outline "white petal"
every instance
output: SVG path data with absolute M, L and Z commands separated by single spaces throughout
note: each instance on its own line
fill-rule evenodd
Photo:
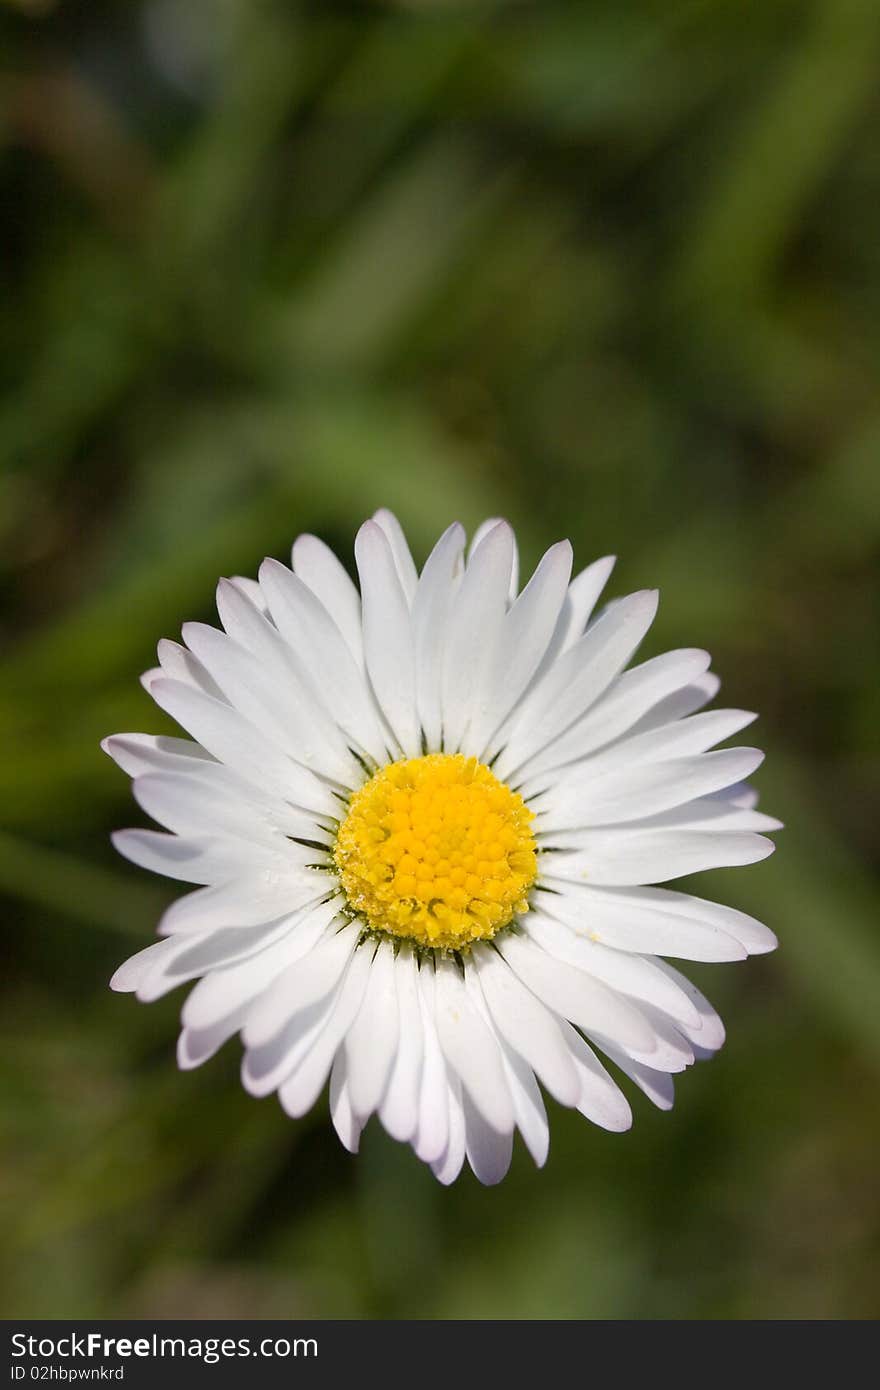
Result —
M 218 582 L 216 592 L 216 606 L 222 625 L 228 636 L 241 646 L 251 652 L 276 672 L 287 674 L 290 670 L 285 649 L 278 630 L 270 614 L 265 595 L 257 582 L 251 581 L 253 588 L 246 593 L 234 580 L 222 578 Z M 259 600 L 252 596 L 254 589 Z
M 329 1103 L 333 1125 L 344 1147 L 351 1153 L 357 1153 L 363 1126 L 355 1115 L 351 1105 L 347 1076 L 344 1049 L 339 1049 L 331 1069 Z
M 754 810 L 759 802 L 759 795 L 756 789 L 748 783 L 741 783 L 722 790 L 714 795 L 720 800 L 722 800 L 730 806 L 743 809 Z
M 414 652 L 409 608 L 385 534 L 375 522 L 369 521 L 359 529 L 355 547 L 362 592 L 364 644 L 366 666 L 377 701 L 401 746 L 408 756 L 415 757 L 422 751 L 416 708 Z
M 240 1029 L 247 1012 L 247 1002 L 244 1002 L 224 1018 L 201 1030 L 184 1027 L 179 1035 L 177 1047 L 177 1061 L 180 1070 L 191 1070 L 201 1065 L 215 1055 L 220 1048 Z
M 292 864 L 300 863 L 299 848 L 287 838 L 294 836 L 311 839 L 326 838 L 325 831 L 316 818 L 290 808 L 281 800 L 263 796 L 254 788 L 248 788 L 243 796 L 238 780 L 228 775 L 227 769 L 218 764 L 193 764 L 191 771 L 147 774 L 134 780 L 132 789 L 138 804 L 156 821 L 180 835 L 233 837 L 254 848 L 254 862 L 260 863 L 259 849 L 289 852 L 288 859 Z M 320 859 L 320 852 L 313 852 L 313 859 Z
M 571 568 L 572 552 L 570 543 L 564 540 L 546 552 L 529 582 L 502 620 L 497 642 L 490 646 L 488 663 L 481 684 L 473 717 L 462 746 L 464 752 L 482 757 L 490 737 L 509 714 L 535 674 L 552 638 L 566 594 Z
M 656 909 L 664 913 L 710 925 L 721 930 L 740 942 L 749 954 L 761 954 L 775 949 L 777 942 L 775 935 L 762 923 L 738 910 L 691 895 L 664 888 L 643 887 L 624 890 L 604 890 L 614 893 L 623 901 L 636 904 L 640 908 Z
M 597 561 L 579 574 L 569 586 L 549 644 L 527 689 L 530 696 L 542 683 L 559 657 L 583 635 L 596 601 L 614 566 L 615 557 L 607 556 Z M 514 719 L 511 715 L 493 740 L 493 746 L 502 747 Z
M 118 967 L 110 981 L 110 989 L 120 993 L 135 992 L 143 981 L 157 965 L 168 959 L 175 949 L 175 944 L 166 940 L 160 940 L 152 943 L 139 951 Z
M 682 1072 L 694 1062 L 695 1056 L 693 1045 L 685 1033 L 684 1026 L 674 1023 L 667 1015 L 647 1004 L 640 1004 L 640 1012 L 652 1030 L 654 1038 L 653 1046 L 650 1051 L 625 1045 L 598 1033 L 590 1034 L 590 1039 L 600 1050 L 610 1055 L 610 1051 L 616 1048 L 633 1060 L 659 1071 L 675 1073 Z
M 213 678 L 198 658 L 184 647 L 168 639 L 160 639 L 157 650 L 161 672 L 167 678 L 178 680 L 215 698 L 224 699 L 223 694 Z
M 399 1039 L 399 1016 L 394 974 L 394 953 L 390 942 L 382 941 L 376 950 L 361 1007 L 345 1039 L 346 1066 L 351 1103 L 356 1114 L 364 1120 L 377 1109 L 384 1093 L 394 1062 Z
M 390 546 L 398 576 L 409 606 L 412 607 L 418 580 L 418 574 L 404 532 L 396 516 L 387 509 L 383 508 L 375 512 L 372 519 L 383 531 Z
M 306 766 L 349 787 L 358 785 L 361 771 L 346 746 L 341 732 L 304 675 L 298 680 L 292 666 L 270 665 L 220 631 L 202 623 L 186 623 L 183 630 L 187 645 L 200 657 L 232 704 L 278 748 Z M 260 619 L 269 634 L 271 630 L 264 620 Z
M 559 646 L 560 654 L 569 648 L 583 635 L 598 600 L 610 576 L 616 562 L 616 556 L 605 556 L 592 563 L 577 575 L 569 587 L 565 613 L 565 623 Z
M 196 1031 L 209 1028 L 223 1019 L 242 1003 L 251 1003 L 292 963 L 303 958 L 316 944 L 339 909 L 339 899 L 309 907 L 289 919 L 289 928 L 285 933 L 252 955 L 232 965 L 215 969 L 198 981 L 183 1004 L 182 1022 Z
M 152 694 L 152 687 L 155 681 L 159 679 L 163 679 L 165 675 L 161 667 L 153 667 L 143 672 L 139 679 L 142 686 L 148 694 Z
M 509 1168 L 512 1155 L 513 1137 L 512 1129 L 500 1133 L 489 1125 L 463 1085 L 462 1092 L 462 1103 L 464 1115 L 466 1156 L 474 1174 L 483 1185 L 495 1185 L 503 1179 Z
M 495 517 L 487 519 L 478 526 L 471 540 L 468 552 L 468 563 L 469 565 L 475 553 L 489 534 L 499 525 L 509 527 L 509 523 L 504 518 Z M 519 579 L 519 559 L 515 535 L 510 527 L 512 542 L 508 596 L 509 602 L 513 603 L 518 593 Z
M 732 801 L 723 799 L 723 792 L 716 792 L 649 816 L 638 817 L 627 824 L 642 831 L 657 830 L 754 831 L 765 834 L 782 829 L 784 824 L 777 819 L 756 811 L 738 808 Z M 556 847 L 580 847 L 582 831 L 553 832 L 552 838 Z
M 338 1040 L 334 1038 L 332 1046 L 321 1049 L 321 1041 L 326 1038 L 346 981 L 351 973 L 350 967 L 329 993 L 304 1010 L 292 1016 L 276 1036 L 261 1047 L 247 1049 L 242 1059 L 241 1080 L 243 1086 L 253 1097 L 262 1098 L 277 1091 L 283 1107 L 297 1117 L 311 1107 L 325 1084 L 338 1046 Z M 281 1090 L 296 1078 L 295 1085 L 288 1090 L 286 1102 Z M 299 1107 L 288 1109 L 288 1105 Z
M 632 1114 L 628 1101 L 588 1044 L 570 1024 L 562 1023 L 562 1029 L 580 1084 L 580 1093 L 576 1105 L 577 1110 L 593 1123 L 611 1132 L 623 1132 L 632 1126 Z
M 466 571 L 455 596 L 448 624 L 443 670 L 442 689 L 444 749 L 448 752 L 458 751 L 470 722 L 486 717 L 487 712 L 482 691 L 486 673 L 493 659 L 506 609 L 513 550 L 513 534 L 507 523 L 498 523 L 481 541 L 472 552 Z
M 665 912 L 651 901 L 641 902 L 630 893 L 614 888 L 560 883 L 556 892 L 538 897 L 540 910 L 560 920 L 577 935 L 623 952 L 680 957 L 700 961 L 731 961 L 745 958 L 747 951 L 738 939 L 711 922 L 686 917 L 679 913 Z
M 574 763 L 639 728 L 641 716 L 667 693 L 706 669 L 711 659 L 709 654 L 699 649 L 680 649 L 651 659 L 619 675 L 593 707 L 566 732 L 528 759 L 517 772 L 518 786 L 522 779 L 524 795 L 547 784 L 541 773 Z
M 686 1037 L 695 1042 L 702 1048 L 714 1052 L 722 1046 L 725 1040 L 725 1031 L 723 1023 L 716 1010 L 696 986 L 682 973 L 666 962 L 657 962 L 659 968 L 688 995 L 698 1012 L 701 1020 L 699 1029 L 691 1029 L 685 1025 L 681 1025 Z
M 426 964 L 420 969 L 418 977 L 419 995 L 424 1041 L 424 1055 L 420 1081 L 418 1123 L 412 1141 L 414 1151 L 421 1160 L 430 1164 L 437 1162 L 446 1151 L 449 1138 L 449 1110 L 447 1068 L 438 1039 L 434 1020 L 435 998 L 435 981 L 433 964 Z
M 640 1002 L 646 1002 L 658 1008 L 674 1020 L 699 1029 L 700 1017 L 688 996 L 650 957 L 619 952 L 583 937 L 579 937 L 562 924 L 537 912 L 529 913 L 525 923 L 529 936 L 555 959 L 585 971 L 612 989 Z
M 151 968 L 138 982 L 136 992 L 140 1002 L 152 1002 L 184 983 L 217 969 L 221 969 L 262 952 L 271 944 L 287 935 L 299 914 L 291 914 L 248 928 L 230 928 L 178 934 L 167 939 L 168 952 L 161 956 L 157 954 Z
M 638 821 L 710 793 L 750 775 L 763 761 L 764 755 L 759 749 L 737 748 L 604 771 L 591 774 L 589 762 L 580 766 L 576 776 L 572 775 L 531 803 L 538 813 L 536 828 L 552 836 L 554 830 Z
M 268 611 L 263 594 L 257 581 L 253 578 L 241 576 L 231 576 L 228 582 L 236 588 L 243 596 L 249 600 L 255 609 L 265 617 Z
M 543 1100 L 533 1072 L 517 1053 L 502 1045 L 502 1052 L 507 1083 L 513 1100 L 516 1123 L 531 1156 L 537 1167 L 544 1167 L 549 1151 L 549 1125 Z
M 286 1112 L 295 1118 L 305 1114 L 315 1102 L 327 1080 L 333 1061 L 360 1007 L 371 966 L 371 949 L 369 943 L 354 953 L 345 976 L 319 1029 L 309 1040 L 293 1070 L 279 1086 L 279 1098 Z
M 335 622 L 359 666 L 364 666 L 361 609 L 361 601 L 356 586 L 335 554 L 326 544 L 313 535 L 303 534 L 293 543 L 292 564 L 294 571 L 317 597 Z
M 618 829 L 584 831 L 585 849 L 575 853 L 561 852 L 543 855 L 541 861 L 541 879 L 552 881 L 558 878 L 601 885 L 634 886 L 660 882 L 712 868 L 750 864 L 765 858 L 775 850 L 773 842 L 760 835 L 749 833 L 716 833 L 705 831 L 646 831 Z
M 610 609 L 562 656 L 555 662 L 543 680 L 519 705 L 506 745 L 498 760 L 497 775 L 502 778 L 569 728 L 604 692 L 630 659 L 652 623 L 657 607 L 657 591 L 642 591 L 622 599 Z
M 436 1178 L 444 1185 L 449 1185 L 458 1177 L 465 1158 L 465 1122 L 462 1099 L 462 1088 L 457 1076 L 447 1071 L 447 1082 L 448 1136 L 446 1147 L 440 1158 L 430 1164 Z
M 464 532 L 459 523 L 453 523 L 441 537 L 428 557 L 419 580 L 413 605 L 412 618 L 417 688 L 418 713 L 429 751 L 439 751 L 442 737 L 442 675 L 446 636 L 452 599 L 464 570 L 463 558 Z
M 280 867 L 273 851 L 262 848 L 253 842 L 243 842 L 234 838 L 184 836 L 140 829 L 125 829 L 113 833 L 111 839 L 117 851 L 131 862 L 150 871 L 178 880 L 194 884 L 209 884 L 223 882 L 259 867 L 268 869 Z
M 510 1094 L 506 1084 L 497 1043 L 471 1002 L 457 967 L 450 961 L 439 960 L 436 966 L 436 1023 L 440 1044 L 449 1066 L 456 1072 L 474 1104 L 484 1116 L 487 1123 L 500 1134 L 513 1129 L 514 1117 Z
M 296 962 L 281 974 L 254 1007 L 244 1033 L 244 1039 L 247 1047 L 260 1048 L 278 1034 L 293 1015 L 306 1010 L 329 995 L 340 980 L 357 945 L 359 930 L 357 926 L 351 925 L 340 931 L 329 930 L 304 959 Z
M 718 676 L 707 669 L 701 674 L 696 676 L 687 684 L 675 690 L 652 706 L 628 732 L 632 735 L 637 735 L 687 717 L 700 710 L 714 699 L 718 693 L 721 683 Z
M 254 786 L 285 798 L 317 814 L 338 816 L 339 805 L 325 785 L 309 771 L 288 759 L 250 723 L 227 705 L 176 681 L 159 680 L 153 683 L 151 692 L 157 704 L 181 724 L 218 760 L 229 765 Z
M 240 929 L 259 926 L 295 912 L 323 898 L 334 886 L 333 881 L 313 871 L 291 872 L 284 874 L 257 874 L 196 889 L 171 903 L 160 919 L 158 931 L 161 936 L 181 935 L 219 929 Z
M 507 1042 L 533 1069 L 550 1093 L 563 1105 L 574 1106 L 579 1094 L 579 1083 L 557 1022 L 552 1013 L 526 986 L 493 948 L 476 944 L 472 950 L 471 956 L 487 1007 L 497 1030 Z
M 508 933 L 497 939 L 498 949 L 523 982 L 551 1009 L 580 1027 L 649 1053 L 654 1045 L 654 1032 L 634 1005 L 580 969 L 559 963 L 528 938 Z
M 475 1007 L 495 1038 L 501 1054 L 505 1078 L 512 1100 L 516 1127 L 520 1129 L 527 1147 L 537 1165 L 541 1167 L 545 1163 L 549 1149 L 549 1128 L 544 1104 L 532 1069 L 519 1053 L 509 1046 L 495 1025 L 475 970 L 470 968 L 467 962 L 465 970 L 465 983 Z
M 176 1053 L 177 1064 L 180 1070 L 185 1071 L 196 1069 L 217 1054 L 222 1046 L 240 1030 L 247 1013 L 247 1003 L 244 1003 L 218 1022 L 201 1030 L 184 1027 L 179 1034 Z
M 674 1101 L 674 1079 L 669 1073 L 656 1070 L 633 1060 L 621 1052 L 609 1045 L 606 1049 L 608 1057 L 627 1075 L 628 1075 L 657 1108 L 666 1111 L 672 1108 Z
M 182 770 L 214 762 L 210 754 L 197 743 L 179 738 L 135 733 L 112 735 L 102 741 L 100 747 L 132 778 L 149 772 Z
M 298 576 L 276 561 L 267 559 L 260 567 L 260 583 L 266 595 L 272 616 L 285 642 L 286 649 L 301 675 L 328 710 L 339 727 L 371 757 L 381 763 L 387 759 L 387 742 L 381 730 L 373 702 L 362 674 L 340 632 L 322 604 Z
M 587 764 L 595 773 L 608 771 L 637 763 L 658 761 L 700 754 L 739 732 L 758 717 L 749 711 L 723 709 L 704 712 L 616 742 L 613 746 L 591 757 Z
M 418 977 L 418 965 L 414 952 L 405 944 L 396 956 L 394 974 L 399 1020 L 399 1039 L 396 1057 L 379 1111 L 381 1121 L 388 1133 L 401 1142 L 410 1142 L 418 1128 L 424 1042 L 424 1035 Z

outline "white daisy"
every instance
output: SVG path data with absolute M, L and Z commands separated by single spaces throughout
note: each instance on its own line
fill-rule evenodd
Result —
M 540 1166 L 550 1140 L 541 1089 L 609 1131 L 629 1128 L 631 1108 L 597 1050 L 664 1110 L 674 1101 L 672 1075 L 722 1045 L 722 1021 L 701 993 L 661 957 L 724 962 L 773 949 L 773 933 L 743 912 L 651 884 L 700 870 L 759 861 L 774 849 L 763 833 L 780 825 L 755 809 L 756 796 L 744 783 L 763 759 L 752 747 L 709 751 L 755 718 L 742 710 L 702 710 L 719 690 L 704 650 L 678 649 L 625 670 L 655 616 L 657 592 L 637 592 L 592 613 L 614 563 L 602 558 L 572 579 L 570 544 L 552 546 L 520 593 L 514 534 L 502 520 L 481 525 L 465 558 L 465 531 L 456 523 L 441 536 L 419 575 L 397 519 L 381 510 L 360 529 L 355 547 L 360 593 L 330 549 L 312 535 L 295 540 L 291 570 L 268 558 L 258 579 L 220 580 L 216 597 L 224 632 L 196 622 L 183 626 L 184 645 L 160 641 L 159 667 L 142 678 L 152 697 L 193 739 L 118 734 L 102 745 L 133 779 L 136 801 L 165 831 L 126 829 L 113 838 L 119 851 L 138 865 L 202 887 L 173 903 L 158 926 L 161 939 L 130 959 L 114 975 L 112 987 L 152 1001 L 181 983 L 198 980 L 183 1007 L 178 1055 L 181 1068 L 199 1066 L 236 1032 L 243 1038 L 242 1084 L 256 1097 L 277 1092 L 285 1112 L 300 1117 L 315 1103 L 328 1079 L 332 1123 L 351 1152 L 372 1113 L 449 1184 L 466 1159 L 481 1182 L 494 1183 L 508 1170 L 515 1128 Z

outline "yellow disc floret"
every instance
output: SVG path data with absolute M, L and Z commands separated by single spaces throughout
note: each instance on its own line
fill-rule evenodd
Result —
M 497 779 L 485 764 L 462 755 L 432 754 L 387 765 L 351 797 L 348 813 L 340 826 L 334 855 L 349 905 L 372 929 L 415 941 L 425 947 L 460 949 L 474 941 L 491 938 L 517 914 L 528 910 L 527 894 L 537 874 L 536 846 L 531 827 L 533 815 L 520 796 Z

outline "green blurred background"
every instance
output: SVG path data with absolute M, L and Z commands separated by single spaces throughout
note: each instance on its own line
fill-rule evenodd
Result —
M 877 890 L 880 472 L 880 6 L 876 0 L 656 0 L 520 3 L 0 0 L 3 281 L 0 509 L 0 893 L 4 902 L 2 1312 L 7 1316 L 840 1318 L 878 1315 L 880 984 Z M 157 914 L 175 890 L 115 859 L 107 832 L 144 821 L 97 741 L 109 731 L 167 728 L 136 681 L 160 637 L 212 612 L 214 584 L 313 529 L 349 557 L 356 525 L 380 504 L 398 511 L 420 560 L 447 522 L 503 513 L 517 526 L 526 562 L 567 534 L 581 564 L 611 550 L 621 556 L 612 591 L 660 585 L 662 608 L 647 654 L 681 644 L 712 649 L 728 703 L 761 711 L 763 805 L 787 821 L 779 854 L 756 868 L 702 876 L 694 886 L 763 917 L 782 938 L 777 956 L 691 971 L 725 1013 L 731 1036 L 720 1058 L 685 1075 L 671 1116 L 638 1099 L 632 1133 L 609 1136 L 553 1104 L 551 1158 L 540 1174 L 520 1148 L 506 1183 L 484 1191 L 468 1173 L 449 1192 L 372 1124 L 358 1160 L 343 1153 L 321 1106 L 300 1124 L 239 1089 L 235 1043 L 197 1074 L 174 1070 L 178 994 L 147 1009 L 105 988 L 115 964 L 150 939 Z

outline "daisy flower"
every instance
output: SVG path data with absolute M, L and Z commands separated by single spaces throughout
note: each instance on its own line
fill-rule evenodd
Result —
M 111 986 L 151 1002 L 183 983 L 197 981 L 183 1006 L 178 1058 L 183 1069 L 199 1066 L 236 1033 L 243 1040 L 242 1082 L 254 1097 L 276 1093 L 289 1116 L 306 1114 L 328 1083 L 331 1120 L 352 1153 L 370 1115 L 450 1184 L 467 1160 L 480 1181 L 494 1184 L 507 1172 L 516 1128 L 538 1166 L 546 1160 L 550 1133 L 541 1089 L 608 1131 L 627 1130 L 632 1113 L 607 1060 L 664 1110 L 673 1103 L 673 1074 L 720 1048 L 724 1027 L 708 1000 L 665 958 L 728 962 L 775 947 L 768 928 L 738 910 L 655 885 L 700 870 L 755 862 L 770 854 L 777 821 L 759 813 L 747 780 L 763 759 L 752 747 L 715 749 L 756 717 L 738 709 L 705 710 L 720 685 L 703 650 L 681 649 L 629 666 L 658 608 L 655 590 L 614 600 L 593 616 L 614 560 L 601 558 L 571 579 L 572 546 L 552 545 L 520 592 L 515 534 L 503 520 L 483 523 L 469 547 L 458 523 L 444 531 L 419 574 L 395 516 L 381 510 L 359 530 L 355 550 L 360 590 L 329 548 L 311 534 L 295 540 L 291 568 L 267 558 L 257 579 L 221 579 L 216 602 L 223 629 L 188 622 L 181 645 L 164 640 L 143 685 L 191 738 L 121 733 L 102 745 L 133 780 L 138 805 L 165 830 L 127 829 L 113 836 L 117 850 L 137 865 L 199 887 L 171 904 L 159 924 L 160 939 L 121 965 Z

